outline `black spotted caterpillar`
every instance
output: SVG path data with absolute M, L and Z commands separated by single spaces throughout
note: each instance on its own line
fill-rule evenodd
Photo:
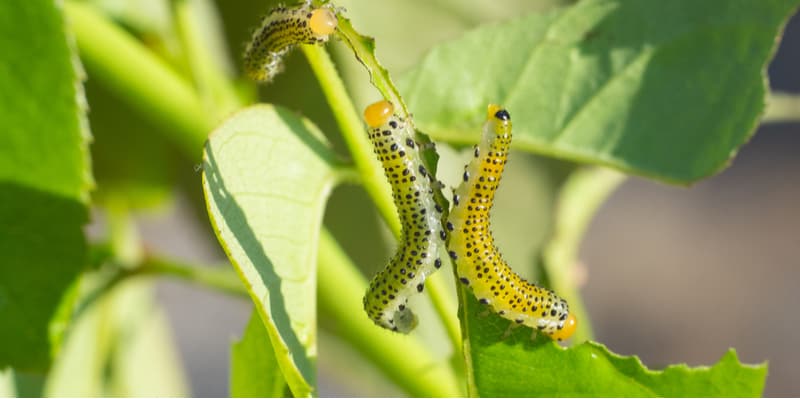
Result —
M 406 303 L 410 295 L 422 292 L 426 278 L 441 267 L 442 262 L 438 255 L 439 249 L 444 247 L 445 233 L 441 221 L 442 208 L 434 202 L 433 189 L 434 177 L 430 175 L 423 165 L 419 147 L 412 138 L 413 130 L 406 120 L 394 113 L 394 106 L 389 101 L 380 101 L 367 107 L 363 113 L 369 129 L 369 136 L 377 156 L 391 185 L 393 198 L 401 220 L 402 232 L 399 247 L 387 266 L 373 278 L 363 300 L 364 308 L 370 318 L 379 326 L 402 333 L 407 333 L 414 329 L 418 320 Z
M 335 11 L 327 7 L 313 8 L 309 0 L 299 5 L 290 7 L 278 7 L 270 11 L 268 15 L 263 19 L 261 26 L 253 34 L 251 40 L 247 45 L 244 56 L 244 68 L 247 75 L 254 80 L 265 82 L 272 80 L 283 68 L 283 57 L 297 44 L 309 44 L 324 43 L 335 30 L 338 22 Z
M 567 302 L 552 291 L 528 282 L 512 271 L 495 247 L 489 224 L 489 213 L 506 162 L 511 139 L 511 124 L 509 112 L 496 105 L 490 105 L 480 142 L 474 149 L 474 157 L 465 168 L 463 181 L 454 193 L 453 206 L 446 227 L 449 231 L 448 250 L 455 263 L 459 280 L 471 289 L 480 302 L 491 307 L 493 311 L 505 318 L 540 331 L 559 341 L 569 338 L 576 330 L 576 319 L 569 311 Z

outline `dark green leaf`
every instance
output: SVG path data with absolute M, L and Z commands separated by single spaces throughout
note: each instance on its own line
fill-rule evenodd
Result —
M 774 51 L 784 23 L 798 4 L 798 0 L 721 0 L 693 1 L 589 0 L 543 15 L 530 15 L 498 25 L 482 27 L 454 41 L 436 47 L 399 82 L 419 127 L 435 139 L 458 143 L 475 143 L 486 105 L 494 102 L 508 108 L 514 121 L 516 148 L 579 161 L 597 163 L 673 182 L 689 183 L 723 169 L 742 144 L 750 138 L 764 108 L 766 87 L 764 68 Z
M 710 396 L 745 397 L 761 396 L 767 371 L 766 364 L 754 366 L 742 365 L 731 348 L 714 367 L 689 368 L 685 365 L 672 365 L 661 371 L 653 371 L 646 368 L 637 357 L 623 357 L 612 353 L 602 344 L 586 342 L 566 350 L 543 335 L 531 341 L 531 330 L 526 327 L 517 327 L 510 336 L 503 338 L 511 322 L 493 314 L 483 315 L 485 307 L 479 304 L 470 293 L 462 289 L 466 316 L 462 315 L 462 322 L 465 332 L 465 355 L 470 368 L 468 385 L 471 394 L 486 397 L 535 397 L 539 396 L 562 397 L 653 397 L 657 396 L 676 397 L 706 397 Z
M 88 192 L 91 186 L 87 144 L 89 132 L 85 127 L 83 98 L 77 65 L 66 35 L 64 21 L 54 1 L 50 0 L 0 1 L 0 132 L 0 263 L 0 352 L 0 369 L 9 364 L 22 371 L 43 370 L 48 367 L 53 347 L 48 331 L 49 323 L 56 313 L 63 295 L 87 261 L 87 250 L 82 228 L 87 220 Z

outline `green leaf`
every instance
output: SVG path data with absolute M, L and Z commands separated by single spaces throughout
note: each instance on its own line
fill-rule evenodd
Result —
M 119 397 L 178 397 L 187 395 L 186 379 L 183 373 L 177 351 L 173 345 L 165 313 L 154 301 L 154 280 L 146 278 L 126 279 L 111 290 L 105 292 L 74 320 L 62 350 L 49 372 L 44 395 L 52 397 L 110 396 Z M 85 301 L 104 280 L 102 273 L 86 273 L 83 283 Z
M 42 371 L 48 367 L 53 349 L 58 343 L 50 340 L 48 325 L 57 312 L 62 297 L 87 260 L 87 248 L 82 228 L 87 220 L 88 192 L 92 185 L 89 167 L 87 142 L 89 135 L 84 116 L 84 99 L 80 81 L 80 69 L 70 46 L 61 13 L 53 0 L 0 2 L 0 132 L 0 210 L 0 321 L 0 368 L 10 365 L 21 371 Z
M 253 312 L 241 340 L 233 343 L 231 349 L 230 397 L 282 397 L 286 391 L 286 383 L 281 373 L 267 332 L 257 313 Z
M 486 22 L 503 20 L 525 13 L 550 9 L 559 4 L 567 3 L 572 0 L 539 0 L 534 2 L 526 0 L 503 0 L 503 7 L 497 7 L 495 3 L 481 0 L 390 2 L 373 2 L 353 0 L 339 0 L 334 3 L 347 9 L 347 16 L 356 23 L 359 31 L 374 35 L 379 46 L 381 59 L 390 71 L 403 71 L 414 65 L 417 59 L 423 55 L 425 50 L 443 41 L 457 36 L 466 30 Z M 409 41 L 408 24 L 414 24 L 414 39 Z M 363 98 L 362 93 L 357 93 L 356 98 Z M 354 79 L 353 84 L 360 86 Z M 343 73 L 348 76 L 350 71 Z
M 458 39 L 435 48 L 399 82 L 419 127 L 435 139 L 464 144 L 476 142 L 487 103 L 498 103 L 509 109 L 515 123 L 515 148 L 579 161 L 603 164 L 631 172 L 685 185 L 723 169 L 737 150 L 751 136 L 764 108 L 766 87 L 765 66 L 775 50 L 784 23 L 797 5 L 798 0 L 723 0 L 693 1 L 589 0 L 543 15 L 530 15 L 498 25 L 484 26 Z
M 370 76 L 370 81 L 375 88 L 380 92 L 383 98 L 400 107 L 395 111 L 405 118 L 409 115 L 406 105 L 394 84 L 385 67 L 380 63 L 375 55 L 375 42 L 374 38 L 362 35 L 354 29 L 349 19 L 345 18 L 341 13 L 338 16 L 337 34 L 352 51 L 355 56 L 367 71 Z
M 188 383 L 169 323 L 166 311 L 156 300 L 155 289 L 157 280 L 150 278 L 129 279 L 117 286 L 102 311 L 105 320 L 101 328 L 113 328 L 113 346 L 104 374 L 107 379 L 107 390 L 102 396 L 123 397 L 186 397 L 189 393 Z
M 308 121 L 281 107 L 260 105 L 247 108 L 235 114 L 212 133 L 205 147 L 204 155 L 203 187 L 211 220 L 219 240 L 244 282 L 266 327 L 284 377 L 295 396 L 310 396 L 315 390 L 315 371 L 312 360 L 316 357 L 316 253 L 325 203 L 336 178 L 334 158 L 320 131 Z
M 653 371 L 646 368 L 637 357 L 625 357 L 614 354 L 601 344 L 589 341 L 566 350 L 543 335 L 531 341 L 531 329 L 523 327 L 518 328 L 507 338 L 503 339 L 504 333 L 511 322 L 493 314 L 481 315 L 485 310 L 470 293 L 461 288 L 461 295 L 466 298 L 462 308 L 462 324 L 465 330 L 465 354 L 467 358 L 470 394 L 485 397 L 588 397 L 592 396 L 609 397 L 651 397 L 655 396 L 678 397 L 707 397 L 711 396 L 752 397 L 761 396 L 767 371 L 765 364 L 755 366 L 741 365 L 733 349 L 729 350 L 715 366 L 691 368 L 683 364 L 670 366 L 661 371 Z

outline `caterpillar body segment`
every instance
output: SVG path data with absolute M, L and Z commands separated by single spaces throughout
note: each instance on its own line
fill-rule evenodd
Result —
M 268 15 L 264 18 L 260 27 L 254 32 L 250 41 L 247 45 L 244 56 L 244 71 L 252 79 L 262 82 L 269 82 L 279 73 L 283 70 L 283 58 L 296 44 L 311 44 L 324 43 L 335 30 L 338 22 L 335 11 L 327 7 L 314 8 L 309 0 L 299 5 L 288 7 L 278 7 L 270 11 Z
M 442 266 L 442 261 L 438 256 L 439 250 L 444 248 L 445 232 L 441 224 L 442 208 L 434 202 L 433 185 L 436 181 L 423 166 L 419 147 L 413 138 L 414 131 L 407 120 L 394 113 L 394 107 L 389 101 L 380 101 L 367 107 L 364 114 L 369 130 L 369 136 L 376 154 L 392 187 L 392 195 L 402 224 L 402 235 L 396 252 L 386 267 L 373 278 L 363 300 L 364 308 L 371 320 L 383 328 L 402 333 L 413 331 L 417 323 L 417 317 L 408 306 L 408 297 L 423 291 L 426 278 Z
M 460 282 L 468 286 L 479 301 L 488 306 L 499 315 L 516 323 L 536 329 L 559 341 L 569 338 L 575 332 L 576 318 L 570 314 L 567 302 L 548 289 L 527 282 L 511 269 L 495 246 L 490 227 L 490 210 L 506 163 L 512 136 L 512 126 L 509 113 L 496 105 L 489 105 L 480 143 L 474 147 L 474 157 L 465 168 L 462 184 L 454 191 L 453 204 L 446 227 L 449 231 L 448 250 L 454 262 Z

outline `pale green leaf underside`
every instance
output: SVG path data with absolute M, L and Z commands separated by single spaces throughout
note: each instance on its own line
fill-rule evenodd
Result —
M 253 312 L 241 339 L 231 344 L 230 397 L 284 397 L 286 384 L 279 367 L 268 334 L 257 312 Z
M 756 397 L 761 395 L 767 371 L 766 364 L 754 366 L 742 365 L 731 348 L 714 367 L 689 368 L 685 365 L 672 365 L 661 371 L 648 370 L 637 357 L 623 357 L 612 353 L 602 344 L 586 342 L 565 350 L 542 335 L 532 341 L 530 328 L 517 328 L 509 338 L 502 338 L 510 322 L 495 315 L 482 316 L 485 309 L 465 290 L 461 294 L 466 296 L 466 316 L 462 315 L 462 324 L 466 331 L 465 349 L 469 371 L 468 384 L 471 394 L 487 397 L 535 397 L 539 396 L 562 397 L 687 397 Z
M 155 301 L 153 279 L 128 279 L 107 292 L 76 318 L 65 341 L 63 350 L 48 373 L 43 396 L 53 397 L 185 397 L 188 393 L 187 381 L 181 366 L 179 354 L 173 345 L 172 338 L 165 312 Z M 84 293 L 91 293 L 103 280 L 102 275 L 88 274 L 81 280 Z
M 751 135 L 764 108 L 766 87 L 765 66 L 772 55 L 784 23 L 799 1 L 795 0 L 721 0 L 691 1 L 589 0 L 543 15 L 530 15 L 498 25 L 482 27 L 462 37 L 434 48 L 398 82 L 419 128 L 435 139 L 462 144 L 477 142 L 487 103 L 497 103 L 508 108 L 515 124 L 515 148 L 586 162 L 597 163 L 672 182 L 689 183 L 723 169 L 737 150 Z
M 203 166 L 203 187 L 210 217 L 220 241 L 243 280 L 267 329 L 283 374 L 295 396 L 308 396 L 314 392 L 315 376 L 313 361 L 316 355 L 316 253 L 324 206 L 335 179 L 334 157 L 318 129 L 308 121 L 283 108 L 257 104 L 233 115 L 211 134 L 205 147 Z
M 87 205 L 91 183 L 88 155 L 88 131 L 85 126 L 84 102 L 78 64 L 71 49 L 65 22 L 54 0 L 0 1 L 0 144 L 0 325 L 0 370 L 9 365 L 23 371 L 45 371 L 53 353 L 57 351 L 64 320 L 58 320 L 51 334 L 49 330 L 63 296 L 86 262 L 86 244 L 82 229 L 87 220 Z

